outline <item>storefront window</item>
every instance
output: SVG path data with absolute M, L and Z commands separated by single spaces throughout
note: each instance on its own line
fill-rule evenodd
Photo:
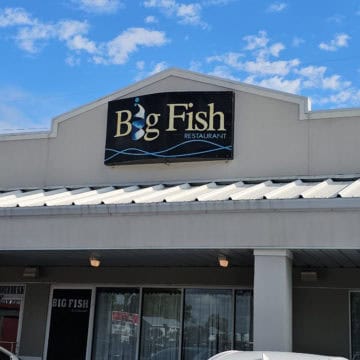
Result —
M 127 360 L 136 359 L 137 342 L 139 325 L 139 289 L 99 289 L 97 293 L 93 350 L 93 354 L 92 358 L 95 360 Z
M 177 289 L 171 289 L 167 290 L 161 289 L 148 289 L 143 291 L 143 304 L 141 328 L 141 336 L 140 359 L 145 360 L 149 359 L 154 360 L 177 360 L 179 356 L 180 322 L 181 298 L 181 291 Z
M 215 290 L 193 289 L 185 289 L 184 314 L 183 351 L 183 360 L 206 360 L 212 355 L 222 351 L 229 350 L 232 348 L 232 339 L 233 335 L 232 326 L 233 322 L 232 315 L 232 290 Z
M 140 289 L 108 288 L 99 288 L 97 292 L 92 356 L 92 360 L 206 360 L 214 354 L 231 349 L 252 350 L 252 305 L 253 299 L 252 290 L 212 289 L 143 288 L 141 293 Z M 140 312 L 140 292 L 142 295 L 141 308 Z
M 235 331 L 234 348 L 237 350 L 253 350 L 253 337 L 252 324 L 253 302 L 252 291 L 246 290 L 236 290 L 235 295 Z
M 13 285 L 4 285 L 0 287 L 0 346 L 1 346 L 13 352 L 17 351 L 17 340 L 19 317 L 20 309 L 24 294 L 24 286 Z

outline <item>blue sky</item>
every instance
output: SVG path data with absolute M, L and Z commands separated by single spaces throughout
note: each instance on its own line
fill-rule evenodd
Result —
M 0 0 L 0 133 L 20 129 L 48 129 L 53 117 L 101 97 L 169 67 L 178 67 L 311 97 L 313 110 L 355 107 L 360 107 L 360 0 L 286 0 L 282 1 L 262 0 L 84 0 Z

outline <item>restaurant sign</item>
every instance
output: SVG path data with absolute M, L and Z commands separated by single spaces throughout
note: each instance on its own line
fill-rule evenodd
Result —
M 112 101 L 108 103 L 108 113 L 105 158 L 105 165 L 129 164 L 134 163 L 194 161 L 207 160 L 227 160 L 233 158 L 233 131 L 234 109 L 234 92 L 172 92 L 147 95 Z

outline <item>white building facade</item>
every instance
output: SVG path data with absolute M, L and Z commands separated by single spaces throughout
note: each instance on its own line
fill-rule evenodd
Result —
M 218 352 L 230 349 L 295 351 L 343 356 L 355 359 L 360 355 L 360 192 L 360 109 L 311 112 L 306 98 L 182 70 L 170 69 L 54 119 L 51 132 L 0 135 L 0 345 L 11 348 L 27 360 L 87 359 L 204 360 Z M 91 267 L 88 259 L 99 260 L 101 266 Z M 219 266 L 220 258 L 229 262 L 227 267 Z M 162 147 L 151 147 L 157 141 Z

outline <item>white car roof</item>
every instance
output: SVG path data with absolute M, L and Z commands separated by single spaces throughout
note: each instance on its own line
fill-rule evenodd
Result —
M 337 357 L 318 355 L 287 352 L 258 351 L 239 351 L 231 350 L 215 355 L 208 360 L 347 360 L 342 357 Z

